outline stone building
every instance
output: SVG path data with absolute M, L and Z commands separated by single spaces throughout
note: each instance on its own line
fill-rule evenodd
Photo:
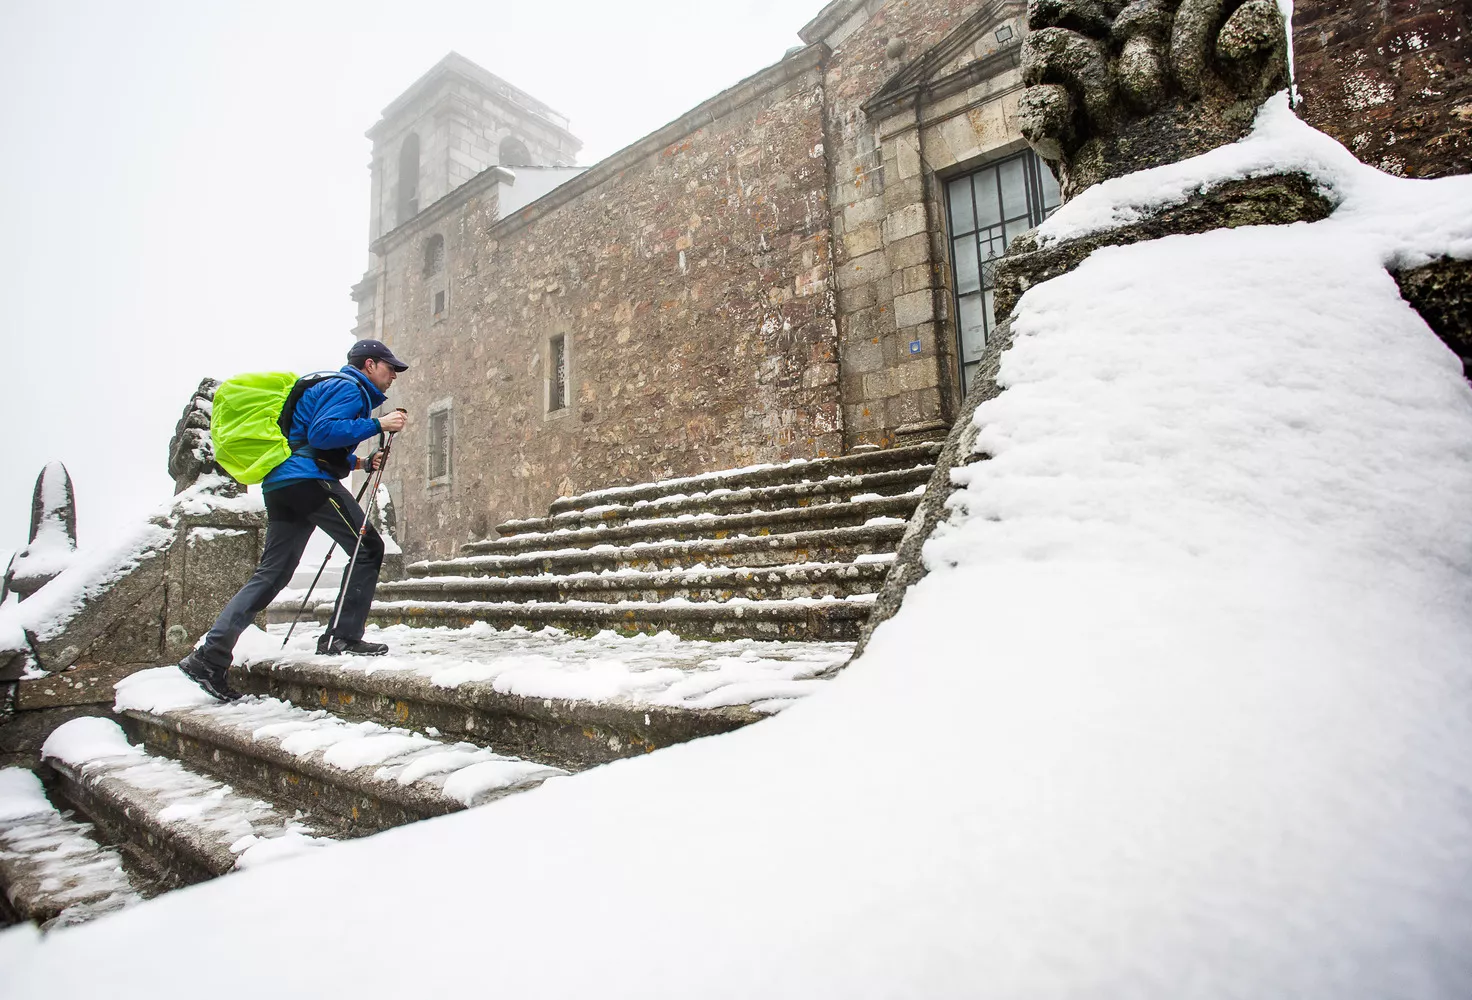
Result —
M 563 116 L 458 56 L 451 54 L 389 107 L 372 131 L 371 266 L 353 293 L 359 308 L 355 336 L 378 336 L 414 363 L 394 391 L 412 417 L 389 480 L 408 557 L 445 556 L 505 519 L 544 509 L 555 496 L 605 486 L 945 437 L 992 325 L 993 258 L 1061 203 L 1055 175 L 1025 144 L 1018 124 L 1026 0 L 834 0 L 800 31 L 803 47 L 585 171 L 571 168 L 578 145 Z M 1363 38 L 1311 0 L 1301 0 L 1299 87 L 1309 116 L 1373 162 L 1389 144 L 1433 150 L 1420 158 L 1440 165 L 1465 156 L 1467 107 L 1439 97 L 1407 116 L 1399 103 L 1359 125 L 1334 69 Z M 1466 79 L 1465 15 L 1453 12 L 1434 36 L 1438 73 L 1422 90 Z M 1378 23 L 1373 36 L 1389 48 L 1415 49 L 1394 24 Z M 1434 173 L 1414 156 L 1400 160 L 1407 173 Z M 1423 39 L 1432 37 L 1414 11 L 1404 16 Z M 1351 28 L 1378 17 L 1367 0 Z

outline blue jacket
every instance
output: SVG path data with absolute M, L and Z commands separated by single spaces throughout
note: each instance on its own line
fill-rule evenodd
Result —
M 348 365 L 340 370 L 350 378 L 326 378 L 311 387 L 303 394 L 296 407 L 288 440 L 294 442 L 303 441 L 317 449 L 351 448 L 380 433 L 380 424 L 371 416 L 372 410 L 386 402 L 386 396 L 359 371 Z M 269 490 L 296 480 L 311 479 L 332 480 L 331 476 L 317 465 L 313 458 L 305 454 L 293 454 L 269 473 L 263 481 L 263 490 Z M 356 468 L 357 460 L 354 455 L 350 463 Z

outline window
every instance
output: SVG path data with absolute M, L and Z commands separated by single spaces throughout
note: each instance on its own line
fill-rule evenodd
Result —
M 566 335 L 559 334 L 552 337 L 549 346 L 549 378 L 548 407 L 549 413 L 566 409 L 568 405 L 568 364 Z
M 1060 189 L 1047 166 L 1030 150 L 947 182 L 947 202 L 960 355 L 962 365 L 963 393 L 969 390 L 972 375 L 996 322 L 993 309 L 993 290 L 995 286 L 995 262 L 1018 235 L 1042 222 L 1061 205 Z
M 418 135 L 411 133 L 402 144 L 398 160 L 397 197 L 397 212 L 396 225 L 401 225 L 418 213 L 418 186 L 420 163 L 420 144 Z
M 433 315 L 435 319 L 442 319 L 445 311 L 446 294 L 444 291 L 437 291 L 434 295 Z
M 442 235 L 437 234 L 430 237 L 425 244 L 423 273 L 424 277 L 429 277 L 438 273 L 443 269 L 445 257 L 444 240 Z
M 449 482 L 451 470 L 451 410 L 448 403 L 438 403 L 431 407 L 429 418 L 428 443 L 428 458 L 429 462 L 428 475 L 430 485 Z
M 507 167 L 519 167 L 532 166 L 531 155 L 526 145 L 520 140 L 509 135 L 500 143 L 499 152 L 499 165 Z

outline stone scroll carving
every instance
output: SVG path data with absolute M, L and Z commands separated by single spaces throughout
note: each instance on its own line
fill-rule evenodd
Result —
M 1029 0 L 1029 34 L 1023 45 L 1022 70 L 1026 87 L 1019 112 L 1022 134 L 1057 173 L 1065 200 L 1102 180 L 1188 158 L 1244 137 L 1260 103 L 1289 84 L 1287 26 L 1276 0 Z
M 229 478 L 215 461 L 210 432 L 210 423 L 214 394 L 219 385 L 218 379 L 204 378 L 199 384 L 180 417 L 169 445 L 168 471 L 175 484 L 175 494 L 181 493 L 195 484 L 202 476 L 215 475 Z

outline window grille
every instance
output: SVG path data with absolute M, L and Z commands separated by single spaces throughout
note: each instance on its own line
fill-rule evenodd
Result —
M 565 335 L 560 334 L 553 337 L 550 344 L 550 360 L 549 411 L 565 410 L 568 404 L 567 389 L 568 384 L 567 359 L 567 348 Z
M 996 322 L 993 307 L 996 261 L 1015 237 L 1041 223 L 1059 207 L 1062 198 L 1056 181 L 1047 166 L 1029 150 L 947 182 L 947 217 L 949 223 L 957 324 L 964 393 L 969 390 L 973 374 Z
M 450 458 L 451 440 L 450 409 L 444 409 L 430 413 L 429 424 L 429 478 L 431 482 L 446 480 L 450 474 Z

